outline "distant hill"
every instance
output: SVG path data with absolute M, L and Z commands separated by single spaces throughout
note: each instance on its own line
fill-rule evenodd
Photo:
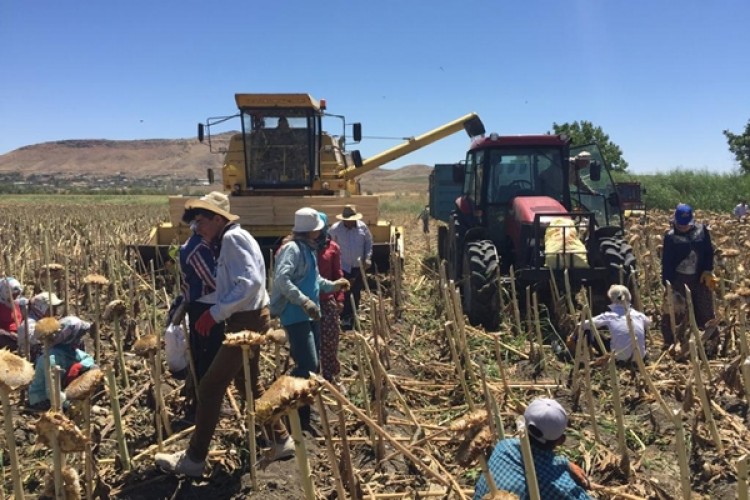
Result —
M 59 176 L 112 176 L 121 175 L 132 178 L 143 178 L 169 176 L 175 179 L 186 179 L 205 178 L 207 168 L 214 168 L 220 176 L 221 154 L 211 154 L 208 147 L 194 139 L 158 139 L 121 141 L 97 139 L 81 140 L 64 140 L 25 146 L 0 156 L 0 173 L 20 172 L 23 176 L 51 174 Z M 403 192 L 426 191 L 431 167 L 424 165 L 411 165 L 392 170 L 379 169 L 361 176 L 361 190 L 375 193 L 386 192 Z M 232 132 L 212 136 L 213 149 L 226 145 Z

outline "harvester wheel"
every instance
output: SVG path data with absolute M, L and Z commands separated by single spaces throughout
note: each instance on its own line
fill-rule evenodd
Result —
M 497 330 L 500 323 L 500 313 L 498 291 L 498 272 L 499 264 L 497 251 L 493 243 L 489 240 L 481 240 L 468 243 L 464 253 L 462 288 L 463 306 L 470 323 L 475 326 L 482 325 L 489 331 Z

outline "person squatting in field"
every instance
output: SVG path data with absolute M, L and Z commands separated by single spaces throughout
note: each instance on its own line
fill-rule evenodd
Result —
M 598 332 L 603 333 L 600 329 L 607 328 L 609 332 L 609 339 L 602 334 L 605 349 L 613 352 L 617 361 L 627 362 L 635 360 L 635 352 L 629 330 L 627 316 L 630 315 L 630 320 L 641 357 L 646 358 L 646 350 L 645 335 L 651 323 L 650 319 L 644 314 L 631 306 L 631 293 L 625 285 L 612 285 L 607 294 L 610 300 L 609 311 L 600 314 L 592 318 Z M 591 323 L 587 320 L 582 323 L 582 330 L 586 332 L 587 342 L 599 351 L 598 342 L 592 338 Z M 571 348 L 575 348 L 574 342 Z

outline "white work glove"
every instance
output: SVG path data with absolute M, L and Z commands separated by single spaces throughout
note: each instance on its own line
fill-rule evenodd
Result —
M 315 302 L 308 298 L 302 305 L 305 312 L 313 321 L 318 321 L 321 317 L 320 310 L 318 306 Z
M 347 292 L 350 288 L 350 282 L 346 279 L 344 278 L 340 278 L 335 281 L 334 282 L 334 291 L 338 292 L 342 290 Z
M 372 267 L 372 263 L 371 259 L 366 259 L 364 263 L 365 270 L 370 269 L 371 265 Z

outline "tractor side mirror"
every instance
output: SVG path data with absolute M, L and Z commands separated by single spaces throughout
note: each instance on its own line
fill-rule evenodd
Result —
M 601 180 L 601 164 L 597 161 L 592 161 L 590 167 L 590 179 L 593 181 L 597 182 Z
M 360 142 L 362 138 L 362 128 L 361 123 L 357 122 L 352 124 L 352 134 L 354 142 Z
M 198 126 L 198 131 L 197 133 L 198 137 L 198 141 L 202 143 L 204 140 L 205 133 L 204 132 L 204 125 L 203 123 L 199 123 Z
M 362 158 L 360 153 L 359 150 L 352 150 L 350 154 L 352 161 L 354 164 L 356 168 L 358 168 L 362 166 L 363 162 L 362 163 Z
M 478 136 L 485 134 L 485 128 L 481 119 L 479 116 L 475 116 L 464 122 L 464 128 L 469 137 L 473 137 Z
M 453 164 L 452 175 L 452 179 L 454 184 L 459 184 L 463 185 L 464 179 L 464 165 L 459 163 L 454 165 Z
M 212 168 L 208 168 L 207 171 L 207 177 L 209 185 L 214 184 L 215 180 L 214 172 Z
M 647 194 L 647 191 L 645 187 L 641 187 L 641 194 L 643 194 L 643 195 Z

